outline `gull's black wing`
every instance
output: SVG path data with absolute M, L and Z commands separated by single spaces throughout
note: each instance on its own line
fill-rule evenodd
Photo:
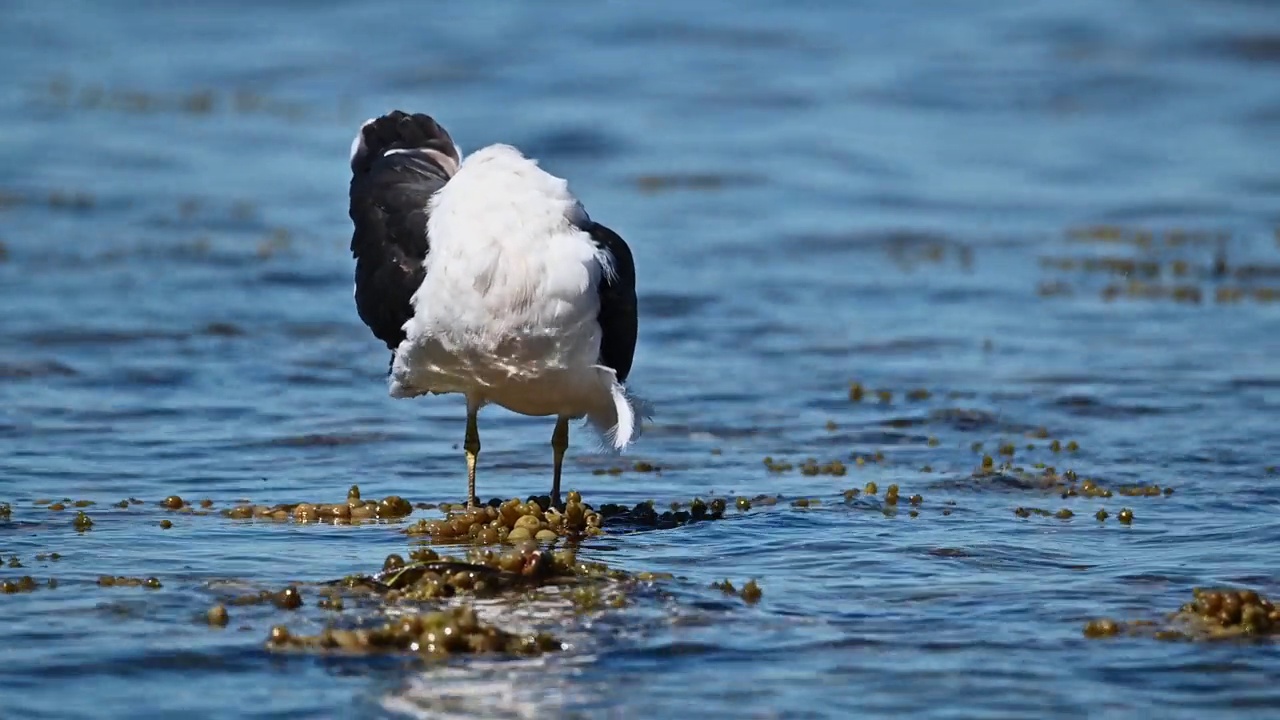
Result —
M 430 116 L 396 111 L 364 123 L 352 149 L 349 214 L 354 226 L 350 249 L 356 261 L 354 299 L 360 319 L 393 351 L 404 338 L 403 326 L 412 316 L 411 298 L 426 277 L 423 262 L 431 246 L 427 232 L 428 200 L 457 172 L 461 155 L 447 132 Z
M 635 266 L 632 254 L 626 242 L 614 231 L 598 222 L 587 221 L 583 227 L 598 247 L 606 251 L 612 258 L 612 271 L 604 274 L 598 288 L 600 307 L 598 319 L 603 334 L 600 347 L 599 362 L 615 371 L 619 382 L 625 382 L 632 366 L 638 333 L 638 319 Z

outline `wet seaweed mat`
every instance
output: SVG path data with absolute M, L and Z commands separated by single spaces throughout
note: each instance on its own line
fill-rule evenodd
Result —
M 546 497 L 498 500 L 473 508 L 460 503 L 412 503 L 397 496 L 365 501 L 358 486 L 347 489 L 345 502 L 255 504 L 243 499 L 220 511 L 212 498 L 193 505 L 174 495 L 152 504 L 134 497 L 106 507 L 134 522 L 152 523 L 146 515 L 157 512 L 214 520 L 221 518 L 346 526 L 366 521 L 399 526 L 382 531 L 408 536 L 408 549 L 385 556 L 378 570 L 328 581 L 287 584 L 283 589 L 228 593 L 257 583 L 225 579 L 207 586 L 218 600 L 196 618 L 214 628 L 227 627 L 244 608 L 263 607 L 293 613 L 307 607 L 310 595 L 322 617 L 308 616 L 304 623 L 321 626 L 310 634 L 273 623 L 264 643 L 270 651 L 370 654 L 397 653 L 433 657 L 463 654 L 529 655 L 564 651 L 571 646 L 553 635 L 563 616 L 623 610 L 637 597 L 653 605 L 694 589 L 689 580 L 664 572 L 625 571 L 578 557 L 595 542 L 728 519 L 744 519 L 752 512 L 867 511 L 892 519 L 903 502 L 913 520 L 928 503 L 920 492 L 903 499 L 898 484 L 889 484 L 882 494 L 875 480 L 826 498 L 773 495 L 670 502 L 660 514 L 651 500 L 630 507 L 606 503 L 597 511 L 574 490 L 562 511 L 551 507 Z M 1089 638 L 1122 635 L 1157 639 L 1210 640 L 1270 637 L 1280 625 L 1280 610 L 1256 590 L 1194 590 L 1194 600 L 1160 621 L 1090 620 L 1084 631 Z M 968 482 L 1007 477 L 1010 486 L 1038 495 L 1059 494 L 1062 500 L 1113 498 L 1113 491 L 1072 471 L 1029 473 L 1008 463 L 998 470 L 991 456 L 984 456 Z M 25 574 L 2 581 L 0 592 L 9 595 L 57 589 L 64 583 L 54 576 L 40 581 Z M 748 579 L 740 589 L 726 578 L 709 587 L 753 605 L 761 601 L 764 592 L 756 579 Z M 158 577 L 100 575 L 94 582 L 100 588 L 164 588 Z M 512 630 L 502 627 L 507 618 L 528 605 L 540 608 L 540 625 Z M 33 500 L 30 512 L 59 513 L 66 507 L 93 507 L 93 500 Z M 1168 498 L 1172 492 L 1155 486 L 1127 486 L 1120 493 L 1135 498 Z M 1066 508 L 1055 512 L 1018 506 L 1015 516 L 1072 519 L 1075 513 Z M 80 510 L 70 525 L 75 533 L 91 532 L 94 522 Z M 35 554 L 35 563 L 57 563 L 63 556 L 58 551 Z M 950 498 L 935 516 L 942 520 L 962 506 Z M 14 523 L 13 503 L 3 503 L 0 521 Z M 416 510 L 444 516 L 405 524 Z M 940 557 L 964 557 L 965 553 L 944 547 L 932 553 Z M 1117 513 L 1121 524 L 1133 523 L 1133 512 L 1126 507 Z M 15 571 L 26 567 L 19 556 L 11 555 L 6 566 Z M 765 458 L 772 474 L 780 471 L 772 458 Z M 875 453 L 875 463 L 886 463 L 884 453 Z M 1096 520 L 1104 521 L 1109 513 L 1099 509 Z M 1031 434 L 1046 439 L 1047 433 L 1035 429 Z
M 483 508 L 420 503 L 420 508 L 444 513 L 446 520 L 425 521 L 386 532 L 409 534 L 407 550 L 384 557 L 378 570 L 328 581 L 287 583 L 282 589 L 251 589 L 262 582 L 225 578 L 206 584 L 203 593 L 215 599 L 203 612 L 190 611 L 191 620 L 217 630 L 238 626 L 245 631 L 271 621 L 263 646 L 272 653 L 390 654 L 432 658 L 470 654 L 522 656 L 564 651 L 573 647 L 553 634 L 566 618 L 621 611 L 637 601 L 657 607 L 672 597 L 667 588 L 683 583 L 669 573 L 630 572 L 578 557 L 580 543 L 603 537 L 605 524 L 629 533 L 721 519 L 725 501 L 713 501 L 713 512 L 699 498 L 687 504 L 696 509 L 681 521 L 662 519 L 647 502 L 629 511 L 614 504 L 597 513 L 573 491 L 562 514 L 546 506 L 546 499 L 496 501 Z M 214 500 L 202 501 L 198 511 L 176 495 L 154 504 L 131 500 L 110 508 L 130 522 L 154 525 L 139 509 L 190 516 L 193 521 L 211 523 L 222 517 L 316 524 L 321 516 L 331 527 L 359 523 L 361 508 L 372 507 L 368 520 L 399 521 L 414 508 L 404 500 L 364 502 L 353 485 L 344 504 L 283 503 L 265 507 L 270 511 L 243 514 L 235 511 L 256 506 L 242 501 L 219 513 Z M 30 574 L 4 580 L 0 591 L 9 596 L 41 590 L 86 593 L 84 578 L 35 580 Z M 425 538 L 415 529 L 430 521 L 505 530 L 500 538 L 488 539 L 477 533 L 434 533 Z M 99 589 L 164 589 L 159 578 L 101 575 L 94 581 Z M 755 580 L 748 580 L 740 596 L 748 603 L 758 602 L 763 594 Z M 278 612 L 318 629 L 310 634 L 278 621 Z M 462 555 L 444 554 L 422 543 L 423 539 L 459 549 Z M 36 554 L 35 562 L 52 564 L 63 557 L 57 552 Z M 520 621 L 521 609 L 537 608 L 538 622 Z M 30 509 L 48 512 L 57 503 L 40 499 Z M 561 531 L 530 533 L 534 520 Z M 10 570 L 25 567 L 16 555 L 9 558 Z M 500 545 L 495 548 L 466 546 L 467 541 Z M 7 503 L 4 522 L 12 522 L 12 508 Z M 336 513 L 329 509 L 340 505 L 350 512 Z M 318 518 L 307 512 L 306 507 L 318 508 Z M 74 532 L 88 531 L 77 521 Z M 388 507 L 397 511 L 377 514 Z
M 1231 588 L 1216 589 L 1194 588 L 1192 601 L 1165 616 L 1162 621 L 1144 619 L 1129 621 L 1118 621 L 1107 618 L 1092 620 L 1083 628 L 1086 637 L 1097 638 L 1125 635 L 1165 640 L 1227 640 L 1260 639 L 1280 635 L 1280 612 L 1271 599 L 1251 589 Z

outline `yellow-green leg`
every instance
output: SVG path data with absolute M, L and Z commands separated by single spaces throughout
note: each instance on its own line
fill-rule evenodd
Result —
M 468 490 L 467 503 L 468 507 L 474 507 L 476 502 L 476 468 L 478 456 L 481 446 L 478 431 L 477 423 L 478 407 L 468 402 L 466 432 L 463 448 L 466 453 L 468 480 Z
M 550 495 L 551 505 L 555 507 L 561 507 L 561 500 L 560 493 L 563 459 L 568 447 L 569 418 L 563 416 L 558 418 L 551 440 L 554 456 L 553 483 Z

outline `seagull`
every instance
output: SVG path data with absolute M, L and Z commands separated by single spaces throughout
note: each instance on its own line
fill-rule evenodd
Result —
M 477 423 L 478 410 L 491 403 L 526 416 L 555 416 L 551 502 L 559 508 L 563 458 L 568 446 L 569 420 L 584 418 L 601 435 L 603 448 L 620 452 L 640 436 L 639 403 L 625 385 L 632 366 L 638 328 L 634 262 L 629 246 L 617 233 L 589 216 L 564 179 L 552 175 L 510 144 L 492 144 L 464 156 L 447 131 L 430 115 L 395 111 L 364 122 L 351 145 L 349 211 L 354 228 L 350 247 L 354 260 L 354 299 L 359 318 L 391 352 L 387 390 L 394 399 L 433 394 L 462 394 L 466 400 L 465 450 L 468 481 L 467 506 L 476 506 L 476 466 L 481 446 Z

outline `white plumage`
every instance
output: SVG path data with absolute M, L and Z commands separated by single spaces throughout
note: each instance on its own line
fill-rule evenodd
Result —
M 355 258 L 355 302 L 361 318 L 392 352 L 388 381 L 391 396 L 403 399 L 427 394 L 462 393 L 467 399 L 466 440 L 469 502 L 475 502 L 475 469 L 480 447 L 476 418 L 481 407 L 492 403 L 524 415 L 558 417 L 551 444 L 555 452 L 551 502 L 558 504 L 563 456 L 568 443 L 568 419 L 586 417 L 613 450 L 623 450 L 641 434 L 635 405 L 624 385 L 631 368 L 637 334 L 634 262 L 627 244 L 614 231 L 592 219 L 562 179 L 549 174 L 511 145 L 490 145 L 464 158 L 448 133 L 429 116 L 396 111 L 364 123 L 352 144 L 350 212 L 354 227 L 351 249 Z
M 599 283 L 612 269 L 612 257 L 579 228 L 589 217 L 564 180 L 551 175 L 510 145 L 491 145 L 468 155 L 450 181 L 430 199 L 428 226 L 432 252 L 425 258 L 426 277 L 412 297 L 413 317 L 404 325 L 406 339 L 397 347 L 390 377 L 391 396 L 410 397 L 426 393 L 463 393 L 471 403 L 492 403 L 524 415 L 586 417 L 618 450 L 626 448 L 636 436 L 635 410 L 612 369 L 600 365 Z

